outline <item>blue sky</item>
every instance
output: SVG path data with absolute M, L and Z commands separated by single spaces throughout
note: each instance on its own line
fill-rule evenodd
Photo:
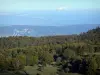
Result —
M 23 11 L 21 12 L 25 11 L 40 10 L 72 10 L 76 9 L 74 10 L 79 9 L 100 9 L 100 0 L 0 0 L 0 12 L 19 12 Z
M 74 24 L 76 25 L 77 24 L 100 24 L 100 0 L 0 0 L 0 26 L 5 25 L 67 25 L 72 24 L 70 25 Z

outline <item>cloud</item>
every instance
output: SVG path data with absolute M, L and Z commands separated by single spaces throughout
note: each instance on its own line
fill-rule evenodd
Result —
M 27 35 L 31 33 L 31 30 L 26 28 L 21 30 L 15 29 L 14 30 L 13 36 L 20 36 Z
M 65 7 L 61 7 L 57 8 L 58 11 L 62 11 L 68 9 Z

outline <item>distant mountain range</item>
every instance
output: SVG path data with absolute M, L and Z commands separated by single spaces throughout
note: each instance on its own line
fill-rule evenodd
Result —
M 41 36 L 46 36 L 61 35 L 65 35 L 76 34 L 80 34 L 82 32 L 86 32 L 91 29 L 96 28 L 98 26 L 100 26 L 99 24 L 97 25 L 98 24 L 95 25 L 91 24 L 93 25 L 88 25 L 84 24 L 86 25 L 75 25 L 61 26 L 38 26 L 24 25 L 19 25 L 5 26 L 1 26 L 0 29 L 0 36 L 4 36 L 2 37 L 7 36 L 32 36 L 36 37 Z

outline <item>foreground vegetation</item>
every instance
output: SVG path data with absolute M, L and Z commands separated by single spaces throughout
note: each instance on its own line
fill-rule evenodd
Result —
M 81 33 L 80 35 L 69 35 L 57 36 L 39 37 L 31 37 L 23 36 L 25 37 L 20 36 L 6 37 L 1 37 L 0 40 L 0 75 L 8 75 L 6 74 L 15 75 L 100 75 L 100 52 L 100 28 L 98 27 L 95 29 L 89 30 L 89 31 L 85 33 Z

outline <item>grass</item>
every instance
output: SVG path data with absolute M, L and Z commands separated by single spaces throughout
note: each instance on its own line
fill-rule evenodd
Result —
M 34 66 L 25 66 L 24 70 L 30 75 L 37 75 L 37 73 L 41 75 L 57 75 L 57 67 L 49 66 L 43 67 L 45 68 L 41 71 L 38 70 L 39 67 L 36 65 Z M 0 73 L 0 75 L 22 75 L 20 74 L 15 74 L 12 72 L 8 72 L 10 73 Z M 61 75 L 80 75 L 82 74 L 72 73 L 61 73 Z
M 25 68 L 26 72 L 30 75 L 37 75 L 37 73 L 41 75 L 58 75 L 56 74 L 57 72 L 57 67 L 50 66 L 44 67 L 43 71 L 38 71 L 37 68 L 38 70 L 38 66 L 33 66 L 35 67 L 30 66 L 26 66 Z M 80 75 L 82 74 L 74 73 L 65 73 L 62 75 Z
M 57 69 L 57 67 L 53 67 L 51 66 L 44 67 L 43 71 L 38 71 L 37 68 L 38 70 L 38 66 L 33 66 L 35 67 L 29 66 L 27 66 L 26 65 L 25 70 L 29 75 L 36 75 L 38 73 L 42 75 L 56 75 Z
M 80 75 L 82 74 L 74 73 L 66 73 L 66 75 Z
M 8 73 L 0 73 L 0 75 L 24 75 L 22 74 L 16 74 L 12 72 L 13 73 L 6 72 Z

